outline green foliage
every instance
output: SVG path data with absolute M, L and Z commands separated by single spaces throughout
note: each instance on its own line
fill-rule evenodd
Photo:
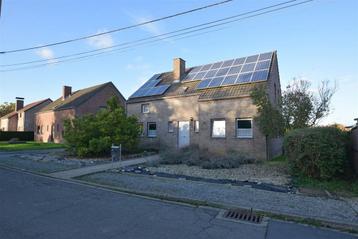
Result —
M 199 166 L 205 169 L 219 169 L 238 168 L 240 165 L 245 164 L 254 163 L 256 159 L 249 158 L 239 154 L 235 152 L 230 152 L 226 155 L 219 155 L 210 153 L 206 150 L 199 152 L 199 148 L 192 146 L 177 150 L 169 150 L 161 153 L 161 158 L 160 163 L 165 164 L 185 164 L 189 166 Z
M 347 153 L 348 147 L 348 136 L 346 132 L 334 127 L 316 127 L 314 128 L 298 129 L 290 132 L 285 136 L 284 143 L 285 153 L 288 159 L 290 165 L 295 173 L 318 179 L 331 179 L 347 175 L 349 162 Z
M 4 116 L 9 113 L 13 112 L 15 109 L 15 104 L 13 103 L 4 102 L 3 104 L 0 104 L 0 117 Z
M 282 112 L 285 124 L 285 128 L 288 130 L 308 127 L 315 126 L 319 121 L 319 120 L 328 115 L 330 108 L 329 109 L 331 99 L 335 92 L 336 87 L 329 87 L 329 82 L 324 80 L 318 88 L 317 93 L 315 95 L 311 89 L 310 91 L 311 83 L 304 80 L 298 80 L 294 79 L 292 83 L 286 87 L 286 89 L 283 94 L 282 101 Z
M 276 107 L 271 103 L 265 90 L 263 87 L 257 87 L 252 91 L 251 95 L 253 102 L 257 107 L 258 114 L 254 119 L 257 123 L 260 129 L 263 134 L 272 137 L 278 137 L 283 135 L 284 131 L 284 124 L 282 115 L 280 111 L 280 107 Z
M 335 87 L 329 87 L 328 81 L 323 81 L 318 89 L 318 93 L 314 95 L 310 88 L 311 84 L 306 80 L 295 80 L 289 85 L 288 85 L 282 96 L 282 103 L 275 105 L 270 101 L 265 88 L 263 87 L 259 87 L 253 90 L 251 94 L 252 99 L 258 110 L 258 114 L 255 119 L 262 133 L 268 136 L 273 137 L 281 136 L 286 132 L 293 129 L 304 128 L 314 126 L 319 122 L 319 120 L 328 115 L 331 99 L 335 92 Z
M 117 100 L 113 96 L 107 103 L 107 108 L 100 111 L 94 115 L 87 115 L 66 121 L 64 126 L 65 130 L 64 136 L 66 145 L 69 151 L 81 157 L 92 156 L 99 156 L 109 154 L 111 145 L 113 144 L 117 145 L 122 144 L 122 148 L 124 152 L 131 152 L 135 150 L 138 142 L 139 126 L 136 118 L 132 116 L 127 117 L 123 108 L 119 106 Z

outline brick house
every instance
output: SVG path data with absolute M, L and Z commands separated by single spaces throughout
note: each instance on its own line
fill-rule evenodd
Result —
M 281 153 L 281 143 L 279 139 L 268 139 L 259 130 L 254 118 L 257 113 L 257 109 L 249 95 L 254 88 L 260 86 L 265 88 L 272 103 L 277 106 L 281 98 L 281 94 L 277 55 L 276 51 L 261 54 L 213 63 L 186 69 L 184 60 L 178 58 L 173 60 L 173 71 L 157 74 L 150 79 L 132 95 L 127 99 L 127 114 L 137 116 L 143 130 L 141 140 L 142 146 L 152 148 L 179 148 L 191 145 L 197 145 L 202 150 L 222 154 L 232 151 L 259 159 L 267 159 Z
M 0 129 L 3 131 L 35 131 L 35 114 L 39 111 L 44 107 L 52 102 L 50 98 L 34 102 L 24 106 L 24 98 L 16 97 L 15 111 L 8 114 L 2 117 L 0 124 L 1 124 Z
M 102 108 L 106 108 L 106 102 L 113 96 L 117 98 L 120 105 L 125 107 L 125 99 L 111 81 L 106 83 L 102 84 L 79 90 L 72 93 L 72 88 L 69 86 L 64 86 L 62 92 L 62 96 L 42 109 L 41 111 L 36 114 L 36 121 L 35 140 L 38 141 L 59 143 L 63 141 L 63 137 L 64 129 L 63 125 L 65 119 L 69 119 L 88 114 L 96 113 Z

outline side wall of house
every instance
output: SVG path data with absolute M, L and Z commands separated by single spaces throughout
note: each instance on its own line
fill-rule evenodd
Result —
M 178 121 L 189 121 L 190 127 L 189 131 L 190 133 L 190 145 L 198 145 L 199 134 L 194 132 L 194 121 L 198 119 L 198 96 L 187 96 L 189 97 L 171 98 L 166 98 L 159 100 L 154 100 L 149 102 L 133 103 L 127 104 L 127 115 L 135 115 L 138 119 L 139 123 L 143 124 L 143 135 L 140 141 L 142 147 L 149 148 L 176 148 L 178 145 Z M 149 138 L 147 134 L 148 130 L 148 123 L 156 123 L 157 127 L 157 137 Z M 142 104 L 149 104 L 149 113 L 142 113 L 141 108 Z M 168 127 L 169 121 L 173 122 L 175 126 L 174 128 L 174 132 L 168 132 Z
M 63 126 L 65 119 L 74 118 L 75 112 L 73 109 L 67 109 L 69 110 L 56 111 L 40 112 L 36 114 L 35 120 L 36 124 L 35 129 L 35 141 L 62 143 L 63 141 L 63 134 L 64 130 Z
M 17 128 L 18 118 L 17 114 L 13 116 L 8 119 L 8 131 L 17 131 Z
M 8 118 L 4 118 L 0 120 L 0 130 L 4 131 L 8 131 Z
M 110 98 L 114 96 L 117 97 L 118 101 L 121 106 L 125 108 L 126 102 L 115 87 L 112 85 L 107 85 L 105 88 L 98 92 L 92 97 L 88 100 L 76 108 L 76 116 L 99 112 L 98 111 L 102 108 L 105 108 L 107 102 Z
M 20 118 L 20 113 L 18 113 L 18 131 L 35 131 L 36 127 L 35 126 L 35 114 L 40 110 L 47 105 L 53 101 L 50 100 L 48 100 L 30 109 L 25 111 L 24 113 L 23 111 Z
M 249 119 L 253 120 L 253 117 L 257 114 L 257 110 L 250 97 L 243 97 L 240 98 L 210 101 L 199 101 L 199 108 L 200 130 L 200 136 L 199 140 L 201 149 L 218 154 L 226 154 L 230 152 L 236 152 L 239 154 L 257 159 L 266 159 L 266 140 L 264 134 L 263 136 L 258 127 L 254 121 L 252 126 L 253 134 L 253 138 L 238 138 L 236 130 L 237 124 L 237 119 Z M 225 119 L 225 138 L 212 138 L 212 122 L 216 119 Z
M 282 97 L 281 92 L 281 87 L 279 73 L 277 56 L 275 53 L 274 56 L 270 73 L 267 86 L 268 93 L 271 103 L 279 107 L 280 104 L 282 99 L 280 98 Z M 270 159 L 277 156 L 282 155 L 283 151 L 283 137 L 280 137 L 276 138 L 269 138 L 267 142 L 268 154 L 268 158 Z

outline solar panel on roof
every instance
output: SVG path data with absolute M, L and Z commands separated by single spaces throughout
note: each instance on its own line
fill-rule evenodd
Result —
M 250 82 L 251 78 L 253 73 L 243 73 L 245 74 L 240 74 L 236 82 L 235 82 L 236 84 L 241 83 L 245 83 Z
M 218 63 L 214 63 L 211 68 L 212 69 L 216 69 L 220 68 L 223 63 L 224 62 L 216 62 Z
M 214 77 L 217 71 L 218 70 L 211 70 L 209 71 L 208 71 L 204 78 L 210 78 Z
M 233 64 L 234 65 L 239 65 L 244 63 L 246 58 L 244 57 L 245 58 L 241 58 L 235 59 L 235 60 Z
M 271 61 L 269 60 L 265 60 L 267 61 L 259 61 L 256 65 L 255 69 L 256 71 L 258 70 L 269 69 Z
M 208 86 L 209 87 L 215 87 L 220 86 L 224 79 L 224 77 L 215 77 L 217 78 L 213 78 L 210 82 Z
M 223 68 L 224 67 L 230 67 L 234 62 L 234 60 L 227 60 L 226 62 L 225 60 L 221 67 Z
M 242 66 L 241 73 L 245 72 L 249 72 L 254 70 L 256 64 L 255 63 L 251 63 L 247 64 L 246 63 Z
M 201 72 L 197 73 L 197 74 L 194 79 L 195 80 L 202 80 L 205 75 L 207 72 L 205 71 L 206 72 Z
M 230 69 L 229 67 L 227 68 L 223 68 L 219 69 L 217 73 L 216 72 L 216 76 L 223 76 L 227 74 Z
M 247 57 L 245 63 L 249 63 L 256 62 L 258 59 L 259 55 L 255 55 Z
M 240 71 L 242 66 L 240 64 L 239 66 L 235 66 L 231 67 L 228 73 L 228 75 L 233 74 L 239 74 Z
M 253 81 L 259 81 L 266 80 L 268 77 L 269 72 L 268 70 L 264 70 L 262 71 L 258 71 L 254 72 L 251 80 L 251 81 L 255 82 Z
M 204 65 L 201 69 L 200 71 L 205 71 L 210 69 L 212 65 L 213 64 L 206 64 L 208 65 Z
M 202 81 L 197 85 L 197 89 L 203 89 L 207 87 L 212 79 L 207 79 Z
M 236 78 L 237 80 L 238 75 L 229 75 L 231 76 L 226 76 L 223 81 L 221 85 L 224 86 L 224 85 L 228 85 L 235 84 Z
M 259 61 L 264 60 L 271 60 L 272 56 L 272 52 L 268 52 L 270 53 L 266 53 L 260 54 L 258 61 L 259 59 Z

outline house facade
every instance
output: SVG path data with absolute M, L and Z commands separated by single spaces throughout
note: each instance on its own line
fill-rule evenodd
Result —
M 35 127 L 35 114 L 39 111 L 44 107 L 52 102 L 52 100 L 48 98 L 43 100 L 37 101 L 24 106 L 24 98 L 16 97 L 15 111 L 8 114 L 4 116 L 0 119 L 0 129 L 3 131 L 34 131 Z
M 273 104 L 278 106 L 281 96 L 279 73 L 276 52 L 270 52 L 189 68 L 185 68 L 185 61 L 179 58 L 173 60 L 173 71 L 154 75 L 127 100 L 127 114 L 137 116 L 142 128 L 141 142 L 142 146 L 150 148 L 179 148 L 194 145 L 198 146 L 200 150 L 221 154 L 232 152 L 260 159 L 268 159 L 281 152 L 281 146 L 279 140 L 267 139 L 260 131 L 254 118 L 257 114 L 257 107 L 253 104 L 250 94 L 255 87 L 264 87 L 268 94 Z
M 102 84 L 72 92 L 72 87 L 68 86 L 64 86 L 62 92 L 62 96 L 55 101 L 45 107 L 39 112 L 36 114 L 35 121 L 36 128 L 35 133 L 35 140 L 45 142 L 52 142 L 59 143 L 63 142 L 64 126 L 64 121 L 67 119 L 72 119 L 76 117 L 95 113 L 106 106 L 107 101 L 112 97 L 116 97 L 120 105 L 125 108 L 125 99 L 112 82 Z

